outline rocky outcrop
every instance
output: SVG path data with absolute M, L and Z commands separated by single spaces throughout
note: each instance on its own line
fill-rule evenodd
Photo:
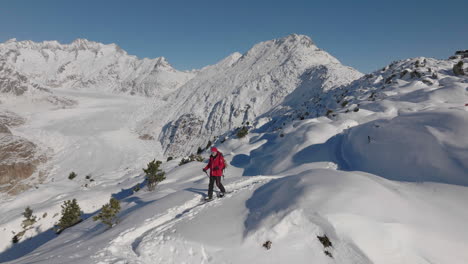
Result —
M 17 186 L 20 182 L 32 176 L 37 169 L 38 165 L 45 161 L 45 156 L 41 154 L 37 146 L 33 143 L 24 138 L 12 134 L 10 129 L 4 124 L 15 125 L 25 122 L 19 117 L 10 112 L 6 113 L 0 113 L 0 140 L 0 192 L 6 192 L 13 194 L 18 191 L 24 189 L 27 184 L 22 184 L 22 186 Z

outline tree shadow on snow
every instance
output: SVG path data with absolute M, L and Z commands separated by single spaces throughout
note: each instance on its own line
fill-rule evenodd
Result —
M 17 243 L 12 246 L 1 253 L 0 254 L 0 263 L 14 260 L 24 256 L 29 253 L 33 251 L 39 247 L 47 242 L 52 240 L 58 236 L 52 228 L 33 237 L 24 239 Z M 8 239 L 7 237 L 2 239 Z

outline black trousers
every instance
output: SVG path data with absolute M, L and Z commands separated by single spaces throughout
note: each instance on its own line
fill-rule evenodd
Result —
M 220 191 L 224 193 L 225 191 L 225 189 L 221 182 L 221 177 L 223 176 L 210 176 L 209 186 L 208 195 L 209 198 L 212 198 L 213 193 L 214 183 L 216 182 L 217 187 L 221 190 Z

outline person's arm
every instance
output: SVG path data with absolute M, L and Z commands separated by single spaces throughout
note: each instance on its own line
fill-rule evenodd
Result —
M 211 164 L 211 158 L 210 158 L 208 163 L 206 167 L 204 167 L 203 171 L 206 171 L 210 168 Z

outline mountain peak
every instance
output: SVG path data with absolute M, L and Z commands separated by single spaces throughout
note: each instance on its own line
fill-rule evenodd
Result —
M 307 46 L 311 46 L 314 45 L 315 47 L 315 44 L 309 36 L 297 34 L 293 33 L 285 37 L 274 40 L 275 41 L 282 43 L 299 43 L 303 44 Z
M 87 49 L 101 46 L 103 44 L 85 39 L 81 38 L 77 38 L 69 45 L 72 47 L 73 47 L 81 49 Z

